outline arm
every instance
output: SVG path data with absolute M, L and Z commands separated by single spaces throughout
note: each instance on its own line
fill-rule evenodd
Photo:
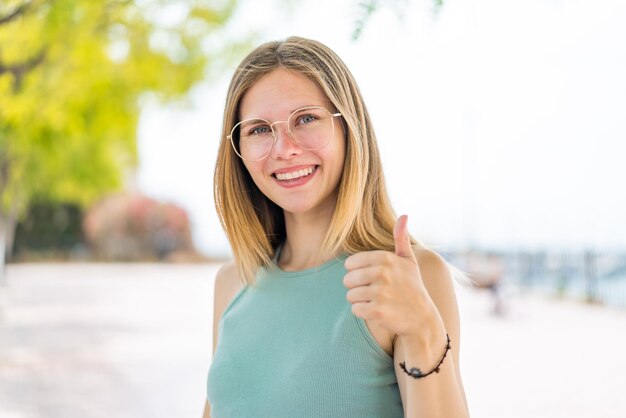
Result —
M 431 417 L 470 417 L 459 369 L 460 325 L 458 309 L 450 272 L 444 260 L 432 251 L 426 250 L 418 250 L 416 255 L 423 282 L 436 309 L 429 321 L 432 325 L 429 332 L 415 337 L 400 336 L 394 347 L 394 366 L 403 401 L 406 418 Z M 409 376 L 399 367 L 399 363 L 404 361 L 407 369 L 418 367 L 425 373 L 435 366 L 441 358 L 446 346 L 445 333 L 449 335 L 452 347 L 441 366 L 439 372 L 420 379 L 415 379 Z
M 242 287 L 242 283 L 238 274 L 234 262 L 229 262 L 220 268 L 216 276 L 214 287 L 214 296 L 213 331 L 213 346 L 212 353 L 215 354 L 218 341 L 218 325 L 224 311 L 232 299 Z M 210 411 L 210 405 L 207 399 L 204 407 L 203 418 L 211 418 Z
M 202 418 L 211 418 L 210 413 L 210 405 L 208 401 L 208 399 L 205 404 L 205 407 Z
M 459 323 L 458 310 L 449 270 L 446 263 L 435 252 L 412 248 L 406 224 L 407 216 L 400 216 L 394 229 L 395 253 L 388 251 L 369 251 L 353 254 L 345 260 L 346 272 L 343 284 L 350 289 L 345 296 L 352 305 L 352 312 L 358 317 L 376 322 L 397 338 L 394 348 L 394 365 L 406 418 L 428 418 L 432 417 L 461 418 L 469 416 L 458 366 L 459 338 Z M 419 379 L 408 376 L 398 364 L 404 361 L 407 369 L 418 368 L 424 373 L 428 373 L 440 360 L 447 344 L 446 333 L 450 335 L 452 353 L 446 357 L 438 372 Z

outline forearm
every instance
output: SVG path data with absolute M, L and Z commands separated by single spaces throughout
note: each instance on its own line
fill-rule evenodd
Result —
M 454 357 L 449 350 L 443 362 L 439 367 L 439 371 L 418 379 L 412 377 L 405 374 L 405 418 L 411 418 L 462 418 L 469 417 L 466 403 L 458 380 Z M 395 360 L 396 368 L 400 362 L 405 362 L 406 369 L 410 371 L 414 367 L 418 368 L 424 373 L 428 373 L 441 359 L 446 347 L 445 335 L 440 335 L 433 342 L 422 339 L 399 338 L 398 343 L 402 344 L 402 348 Z

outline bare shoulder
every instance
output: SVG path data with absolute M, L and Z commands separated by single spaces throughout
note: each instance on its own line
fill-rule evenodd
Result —
M 240 288 L 243 283 L 240 276 L 236 265 L 234 260 L 231 260 L 222 265 L 218 271 L 216 275 L 216 286 L 227 289 L 239 286 Z
M 214 285 L 214 300 L 213 323 L 213 352 L 215 352 L 218 340 L 218 324 L 226 308 L 239 291 L 243 286 L 243 282 L 239 274 L 238 270 L 234 261 L 231 261 L 224 264 L 217 272 Z
M 453 285 L 451 271 L 448 264 L 439 253 L 427 248 L 422 247 L 413 249 L 417 260 L 424 284 L 429 291 L 430 292 L 437 292 L 449 290 Z
M 219 313 L 218 320 L 225 309 L 234 297 L 243 286 L 243 282 L 239 274 L 238 270 L 234 261 L 229 261 L 222 266 L 218 271 L 215 278 L 214 297 L 216 313 Z
M 439 312 L 451 337 L 458 341 L 460 330 L 460 324 L 456 293 L 454 286 L 452 272 L 450 266 L 441 255 L 432 250 L 425 248 L 420 248 L 415 250 L 416 257 L 419 267 L 423 283 L 429 295 Z

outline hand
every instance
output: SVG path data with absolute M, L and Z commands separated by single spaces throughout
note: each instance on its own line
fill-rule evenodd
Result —
M 353 314 L 366 320 L 378 323 L 393 335 L 410 337 L 440 335 L 443 322 L 423 283 L 417 260 L 411 246 L 407 225 L 407 215 L 399 217 L 394 228 L 395 253 L 387 251 L 368 251 L 355 254 L 346 259 L 345 266 L 348 272 L 344 277 L 343 283 L 349 290 L 345 298 L 352 304 Z

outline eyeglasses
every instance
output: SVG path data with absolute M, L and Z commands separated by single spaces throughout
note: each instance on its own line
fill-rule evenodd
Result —
M 276 121 L 272 123 L 264 119 L 258 118 L 248 119 L 235 124 L 228 138 L 238 156 L 247 161 L 261 161 L 269 156 L 277 139 L 276 132 L 274 126 L 279 123 L 287 123 L 286 131 L 294 144 L 305 150 L 318 150 L 324 148 L 330 141 L 334 134 L 334 125 L 333 118 L 341 116 L 341 113 L 330 113 L 327 109 L 317 106 L 309 106 L 295 110 L 286 121 Z

